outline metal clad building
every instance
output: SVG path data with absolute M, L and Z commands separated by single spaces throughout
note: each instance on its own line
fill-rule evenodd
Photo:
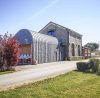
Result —
M 16 35 L 15 36 L 18 41 L 20 44 L 21 53 L 20 56 L 20 61 L 21 59 L 20 63 L 25 64 L 30 64 L 41 63 L 52 62 L 61 60 L 58 58 L 61 58 L 59 54 L 59 49 L 57 48 L 58 46 L 58 42 L 57 38 L 46 35 L 31 31 L 26 29 L 21 29 L 23 30 L 18 31 Z

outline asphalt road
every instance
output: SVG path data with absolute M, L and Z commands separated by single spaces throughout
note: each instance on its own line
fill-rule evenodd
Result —
M 35 82 L 41 80 L 49 78 L 54 77 L 58 75 L 63 74 L 76 69 L 76 62 L 78 61 L 63 61 L 59 62 L 47 63 L 35 65 L 30 65 L 20 66 L 16 67 L 17 70 L 21 70 L 13 73 L 12 73 L 1 75 L 0 76 L 0 91 L 5 90 L 9 88 L 12 89 L 16 87 L 16 86 L 20 86 L 24 84 L 27 84 L 31 82 Z

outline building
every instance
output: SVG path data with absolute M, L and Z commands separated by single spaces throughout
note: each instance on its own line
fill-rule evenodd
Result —
M 57 38 L 50 36 L 46 35 L 31 31 L 26 29 L 21 29 L 23 30 L 18 31 L 16 35 L 15 36 L 18 41 L 20 44 L 21 53 L 20 56 L 20 62 L 18 63 L 23 64 L 29 64 L 44 63 L 58 61 L 60 60 L 61 56 L 59 55 L 58 42 Z
M 17 32 L 15 36 L 18 41 L 19 41 L 20 45 L 21 52 L 20 59 L 20 63 L 23 64 L 29 64 L 44 63 L 58 61 L 71 60 L 76 57 L 82 57 L 82 35 L 74 31 L 62 26 L 52 22 L 49 22 L 46 26 L 37 33 L 30 30 L 24 29 L 21 30 Z
M 83 58 L 85 58 L 86 59 L 91 57 L 91 49 L 87 47 L 82 47 L 82 52 Z
M 61 60 L 65 60 L 70 59 L 70 60 L 76 57 L 79 58 L 77 57 L 82 57 L 82 35 L 72 30 L 62 26 L 53 22 L 49 22 L 44 28 L 39 31 L 39 33 L 41 33 L 47 35 L 52 36 L 57 38 L 59 43 L 59 50 L 61 54 Z

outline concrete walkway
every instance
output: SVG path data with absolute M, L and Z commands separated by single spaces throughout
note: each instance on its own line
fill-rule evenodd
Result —
M 20 86 L 24 84 L 31 83 L 29 82 L 34 82 L 45 79 L 57 76 L 58 75 L 63 74 L 76 69 L 76 62 L 78 61 L 61 61 L 61 62 L 45 63 L 46 64 L 31 65 L 19 66 L 15 68 L 18 70 L 22 70 L 20 71 L 19 71 L 12 73 L 1 75 L 0 76 L 0 91 L 5 90 L 9 88 L 11 89 L 17 87 L 15 86 Z

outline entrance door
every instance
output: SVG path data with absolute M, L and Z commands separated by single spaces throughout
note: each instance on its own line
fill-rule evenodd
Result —
M 18 63 L 23 64 L 31 64 L 32 57 L 31 50 L 31 44 L 27 44 L 23 45 L 20 45 L 20 51 L 21 49 L 20 58 L 20 62 Z
M 61 56 L 61 61 L 64 61 L 66 56 L 65 47 L 66 46 L 62 45 L 60 46 Z
M 55 52 L 55 60 L 58 61 L 57 58 L 57 52 Z
M 75 46 L 73 42 L 72 45 L 72 56 L 75 56 Z

